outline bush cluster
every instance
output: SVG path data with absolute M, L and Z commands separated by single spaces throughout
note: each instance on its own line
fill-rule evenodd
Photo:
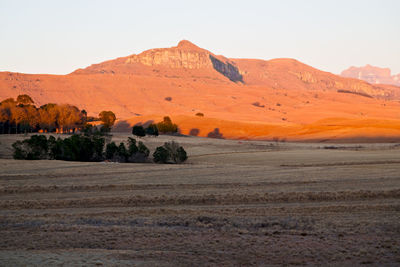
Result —
M 159 163 L 181 163 L 187 160 L 187 154 L 183 147 L 178 144 L 177 142 L 172 141 L 170 142 L 165 142 L 163 146 L 157 147 L 154 153 L 153 154 L 153 158 L 154 162 Z
M 51 136 L 47 139 L 45 135 L 34 135 L 27 139 L 15 142 L 12 146 L 14 150 L 13 159 L 37 160 L 44 159 L 51 159 L 71 161 L 99 161 L 108 160 L 118 162 L 147 162 L 151 151 L 141 141 L 137 142 L 134 138 L 128 138 L 128 147 L 122 141 L 118 146 L 115 142 L 111 142 L 106 145 L 106 137 L 98 132 L 95 134 L 75 134 L 67 138 L 62 139 Z M 154 162 L 159 163 L 183 163 L 187 158 L 187 152 L 177 143 L 173 141 L 167 142 L 162 146 L 157 147 L 153 155 Z
M 133 126 L 132 130 L 132 134 L 138 137 L 143 137 L 147 135 L 158 136 L 159 134 L 159 132 L 157 126 L 154 124 L 150 124 L 148 127 L 144 128 L 143 126 L 139 125 L 137 125 Z
M 105 142 L 105 138 L 99 135 L 94 135 L 88 136 L 75 134 L 65 139 L 57 138 L 51 135 L 48 139 L 43 135 L 34 135 L 29 138 L 22 141 L 18 141 L 13 144 L 14 152 L 14 159 L 25 159 L 29 160 L 50 159 L 73 161 L 99 161 L 103 160 L 103 149 Z
M 121 142 L 117 147 L 116 142 L 112 142 L 106 145 L 105 158 L 112 161 L 119 162 L 146 162 L 148 157 L 150 153 L 149 149 L 144 145 L 144 143 L 140 141 L 136 145 L 136 140 L 129 137 L 128 140 L 128 148 L 126 148 L 124 143 Z

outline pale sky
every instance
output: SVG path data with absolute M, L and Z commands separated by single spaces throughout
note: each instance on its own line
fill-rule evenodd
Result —
M 67 74 L 78 68 L 83 68 L 92 64 L 132 54 L 137 54 L 147 49 L 174 46 L 182 39 L 186 39 L 214 53 L 233 58 L 249 58 L 268 59 L 285 57 L 294 58 L 319 69 L 335 73 L 339 73 L 350 66 L 362 66 L 366 64 L 391 68 L 393 74 L 400 73 L 400 0 L 259 0 L 227 0 L 196 0 L 141 1 L 102 0 L 0 0 L 0 71 L 11 71 L 29 73 Z

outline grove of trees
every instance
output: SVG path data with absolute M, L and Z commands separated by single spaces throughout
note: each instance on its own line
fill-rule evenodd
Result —
M 67 132 L 74 132 L 85 125 L 87 116 L 85 110 L 79 110 L 76 106 L 65 104 L 60 105 L 51 103 L 43 105 L 38 108 L 35 106 L 33 100 L 27 95 L 19 95 L 16 100 L 9 98 L 0 102 L 0 134 L 5 134 L 35 132 L 42 130 L 44 132 L 58 132 L 62 133 Z
M 50 103 L 43 105 L 38 108 L 34 105 L 34 102 L 30 96 L 25 94 L 23 95 L 19 95 L 16 100 L 13 98 L 8 98 L 0 102 L 0 134 L 13 134 L 33 132 L 46 132 L 69 133 L 74 133 L 78 130 L 82 130 L 86 126 L 89 121 L 94 121 L 98 120 L 102 122 L 102 132 L 109 132 L 116 119 L 115 114 L 111 111 L 103 111 L 99 113 L 99 119 L 87 116 L 87 112 L 84 110 L 80 110 L 75 106 L 67 104 L 58 104 Z
M 64 138 L 51 136 L 39 135 L 33 135 L 29 138 L 22 141 L 16 141 L 12 146 L 14 150 L 13 158 L 18 159 L 36 160 L 41 159 L 51 159 L 73 161 L 98 161 L 107 160 L 119 162 L 147 162 L 151 151 L 141 142 L 129 137 L 127 141 L 127 146 L 122 142 L 118 145 L 111 141 L 110 131 L 116 120 L 115 114 L 111 111 L 103 111 L 99 113 L 99 119 L 102 123 L 100 130 L 95 126 L 87 123 L 89 119 L 93 122 L 93 118 L 88 118 L 86 110 L 80 110 L 75 106 L 67 104 L 60 104 L 48 103 L 37 108 L 30 96 L 25 94 L 17 96 L 17 99 L 9 98 L 0 102 L 0 134 L 13 134 L 33 132 L 73 133 L 73 135 Z M 173 141 L 156 148 L 153 154 L 153 161 L 157 163 L 183 163 L 187 158 L 186 150 Z M 133 126 L 132 134 L 142 138 L 146 135 L 158 136 L 159 132 L 164 133 L 178 133 L 178 126 L 172 122 L 170 118 L 166 116 L 163 121 L 156 124 L 150 124 L 146 129 L 142 126 Z M 79 129 L 79 134 L 74 133 Z
M 82 161 L 86 162 L 107 160 L 117 162 L 149 162 L 148 158 L 151 152 L 142 141 L 137 142 L 134 138 L 129 137 L 127 141 L 127 146 L 122 142 L 118 145 L 114 142 L 107 143 L 104 133 L 99 131 L 94 133 L 74 134 L 63 139 L 59 137 L 57 139 L 53 136 L 46 137 L 46 135 L 33 135 L 29 138 L 22 141 L 16 141 L 12 146 L 14 150 L 13 155 L 14 159 L 36 160 L 45 159 L 50 159 L 72 161 Z M 153 161 L 157 163 L 181 163 L 187 160 L 187 156 L 186 151 L 177 143 L 173 141 L 167 142 L 162 146 L 157 147 L 153 155 Z

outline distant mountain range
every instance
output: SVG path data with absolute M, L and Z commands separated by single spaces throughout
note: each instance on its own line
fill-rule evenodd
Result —
M 0 99 L 26 94 L 30 95 L 37 105 L 48 103 L 70 103 L 88 111 L 88 115 L 96 115 L 103 110 L 113 110 L 119 119 L 128 119 L 119 125 L 120 129 L 136 123 L 144 123 L 162 119 L 163 115 L 168 115 L 179 124 L 183 134 L 195 133 L 200 136 L 207 136 L 218 128 L 218 136 L 233 138 L 285 138 L 292 139 L 327 138 L 327 136 L 344 137 L 352 129 L 352 120 L 357 120 L 356 125 L 364 125 L 362 120 L 369 119 L 370 130 L 376 122 L 381 123 L 385 120 L 400 120 L 400 88 L 392 85 L 368 83 L 359 79 L 347 78 L 319 70 L 293 59 L 277 59 L 267 60 L 226 58 L 199 47 L 184 39 L 176 47 L 151 49 L 140 53 L 107 61 L 77 70 L 67 75 L 26 74 L 7 72 L 0 72 Z M 304 129 L 305 125 L 312 125 L 320 130 Z M 361 126 L 357 126 L 357 135 L 362 135 Z M 397 129 L 390 128 L 390 134 L 397 133 Z M 349 130 L 337 132 L 341 126 Z M 201 112 L 204 116 L 195 116 Z M 375 129 L 387 129 L 381 126 Z M 329 127 L 339 127 L 334 130 Z
M 372 66 L 368 64 L 363 67 L 351 67 L 343 71 L 341 74 L 342 77 L 346 77 L 360 79 L 372 84 L 389 84 L 393 85 L 400 86 L 400 74 L 395 75 L 391 75 L 391 70 L 388 68 L 383 68 Z

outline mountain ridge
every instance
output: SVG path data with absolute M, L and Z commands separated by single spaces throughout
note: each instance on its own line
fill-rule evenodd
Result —
M 141 118 L 158 118 L 164 115 L 186 118 L 194 117 L 197 112 L 205 115 L 201 122 L 200 135 L 206 136 L 212 127 L 211 122 L 232 121 L 254 124 L 304 125 L 328 118 L 358 119 L 365 118 L 397 120 L 400 109 L 400 88 L 395 86 L 370 84 L 353 78 L 345 78 L 313 68 L 294 59 L 275 59 L 271 60 L 247 59 L 234 59 L 214 54 L 187 41 L 181 41 L 178 45 L 170 48 L 158 48 L 92 65 L 66 75 L 26 74 L 7 72 L 0 73 L 0 99 L 15 97 L 19 94 L 29 94 L 38 105 L 49 103 L 70 103 L 88 111 L 88 115 L 96 115 L 103 110 L 113 110 L 119 119 L 134 118 L 127 121 L 145 122 Z M 199 121 L 184 119 L 182 129 L 194 128 Z M 233 129 L 224 129 L 226 136 L 235 137 L 229 134 Z

